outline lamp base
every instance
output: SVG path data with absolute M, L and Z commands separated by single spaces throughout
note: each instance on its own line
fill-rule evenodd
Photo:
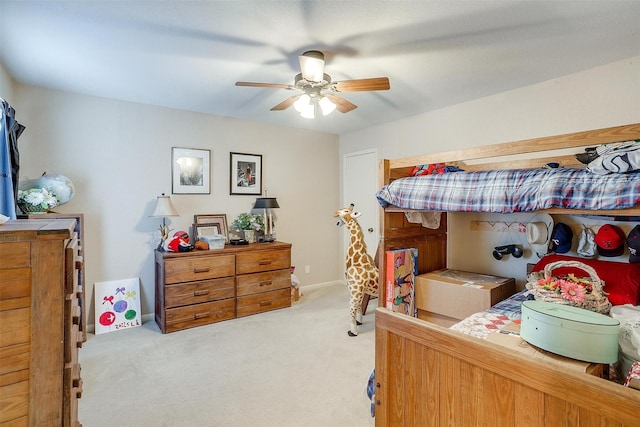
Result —
M 270 243 L 275 242 L 276 239 L 270 236 L 261 236 L 259 240 L 260 243 Z

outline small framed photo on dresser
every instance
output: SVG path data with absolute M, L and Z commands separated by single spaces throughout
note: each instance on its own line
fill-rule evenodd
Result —
M 227 225 L 226 214 L 196 214 L 194 217 L 194 233 L 196 237 L 202 235 L 220 234 L 224 236 L 227 243 L 229 242 L 228 229 Z

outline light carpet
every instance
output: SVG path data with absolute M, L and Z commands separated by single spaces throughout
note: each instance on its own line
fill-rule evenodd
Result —
M 374 426 L 374 419 L 370 415 L 370 402 L 366 394 L 366 382 L 374 366 L 374 313 L 377 300 L 371 302 L 357 337 L 349 337 L 348 290 L 343 284 L 302 287 L 303 297 L 289 308 L 218 323 L 169 334 L 161 334 L 155 322 L 146 322 L 143 326 L 99 335 L 90 334 L 80 353 L 83 383 L 83 394 L 79 404 L 79 420 L 85 427 L 120 426 L 142 427 L 151 426 L 193 427 L 292 426 Z

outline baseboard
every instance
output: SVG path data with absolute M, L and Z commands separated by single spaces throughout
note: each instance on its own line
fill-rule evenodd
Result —
M 302 285 L 301 284 L 300 289 L 310 289 L 324 287 L 328 286 L 341 285 L 346 286 L 346 282 L 342 280 L 334 280 L 336 281 L 323 282 L 312 284 L 306 285 Z

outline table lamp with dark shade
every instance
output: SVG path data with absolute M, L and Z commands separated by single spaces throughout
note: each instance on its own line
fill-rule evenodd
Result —
M 273 216 L 271 210 L 275 208 L 280 208 L 276 198 L 270 197 L 265 197 L 261 198 L 257 198 L 253 208 L 256 209 L 264 209 L 263 218 L 265 226 L 264 235 L 262 242 L 272 242 L 276 239 L 273 236 Z

